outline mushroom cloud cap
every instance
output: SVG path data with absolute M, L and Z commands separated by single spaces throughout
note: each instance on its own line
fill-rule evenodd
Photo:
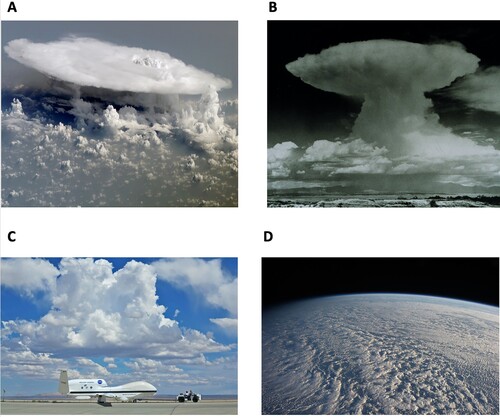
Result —
M 380 89 L 414 88 L 419 91 L 424 92 L 447 86 L 458 77 L 474 72 L 477 68 L 479 60 L 475 55 L 466 52 L 460 44 L 439 44 L 427 45 L 403 41 L 381 39 L 341 44 L 326 49 L 315 55 L 307 55 L 286 65 L 287 70 L 308 84 L 325 91 L 334 92 L 345 95 L 363 97 Z
M 104 88 L 119 91 L 128 91 L 138 93 L 173 94 L 203 94 L 212 87 L 218 90 L 231 87 L 231 81 L 190 65 L 163 52 L 133 47 L 122 46 L 88 37 L 67 37 L 57 41 L 44 43 L 35 43 L 25 39 L 12 40 L 4 48 L 9 57 L 50 77 L 81 86 Z

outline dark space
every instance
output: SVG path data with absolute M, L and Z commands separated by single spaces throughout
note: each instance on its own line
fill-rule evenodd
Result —
M 262 304 L 264 310 L 288 302 L 309 298 L 333 295 L 356 293 L 404 293 L 448 297 L 497 306 L 499 305 L 499 258 L 262 258 Z

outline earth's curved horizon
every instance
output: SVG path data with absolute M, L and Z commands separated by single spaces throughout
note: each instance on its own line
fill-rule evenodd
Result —
M 423 295 L 379 293 L 331 296 L 298 301 L 267 311 L 263 315 L 262 414 L 499 414 L 499 307 L 455 299 Z

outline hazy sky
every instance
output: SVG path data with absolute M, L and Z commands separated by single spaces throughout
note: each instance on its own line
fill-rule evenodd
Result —
M 46 259 L 14 258 L 2 260 L 1 314 L 2 318 L 2 387 L 8 395 L 32 395 L 57 392 L 57 381 L 60 369 L 68 369 L 70 378 L 87 377 L 104 378 L 111 384 L 117 385 L 136 380 L 145 380 L 156 386 L 159 394 L 173 394 L 189 389 L 205 394 L 237 394 L 237 259 L 139 258 L 86 259 L 82 258 Z

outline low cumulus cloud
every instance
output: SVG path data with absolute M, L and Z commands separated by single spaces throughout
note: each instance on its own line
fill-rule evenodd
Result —
M 298 162 L 325 162 L 328 164 L 315 164 L 313 169 L 318 170 L 323 170 L 326 168 L 330 174 L 345 173 L 384 173 L 392 162 L 384 155 L 388 153 L 386 148 L 380 148 L 371 145 L 359 139 L 348 142 L 321 140 L 314 142 L 312 146 L 308 147 L 303 155 Z
M 272 149 L 268 149 L 268 168 L 270 177 L 277 177 L 288 176 L 290 173 L 290 166 L 297 157 L 294 158 L 294 155 L 296 155 L 299 148 L 296 144 L 290 141 L 285 142 L 276 144 Z
M 19 343 L 11 346 L 2 341 L 1 354 L 2 352 L 2 376 L 14 376 L 18 378 L 26 376 L 37 379 L 43 379 L 47 377 L 55 379 L 58 374 L 57 369 L 64 369 L 68 364 L 67 360 L 60 358 L 56 358 L 52 355 L 47 353 L 34 353 L 25 346 Z
M 152 370 L 163 372 L 166 374 L 172 373 L 176 373 L 182 371 L 181 368 L 174 365 L 166 365 L 160 361 L 152 359 L 138 358 L 137 360 L 125 362 L 124 364 L 129 368 L 136 371 L 149 369 Z
M 217 90 L 231 87 L 231 81 L 187 64 L 165 52 L 122 46 L 92 38 L 72 36 L 54 42 L 36 43 L 26 39 L 11 40 L 5 47 L 5 51 L 11 58 L 48 76 L 77 85 L 140 93 L 171 94 L 200 94 L 206 92 L 209 86 L 213 86 Z
M 128 368 L 127 376 L 129 380 L 142 379 L 149 381 L 154 381 L 156 386 L 160 389 L 167 385 L 171 387 L 169 392 L 176 392 L 186 386 L 199 389 L 203 393 L 224 393 L 237 394 L 233 391 L 227 391 L 227 384 L 229 383 L 236 387 L 237 360 L 236 356 L 223 356 L 211 362 L 207 361 L 204 357 L 200 357 L 196 365 L 204 368 L 204 372 L 186 372 L 182 366 L 176 366 L 182 364 L 182 360 L 178 360 L 175 365 L 164 361 L 140 358 L 132 361 L 127 361 L 123 364 Z
M 76 361 L 78 365 L 83 366 L 87 369 L 94 375 L 98 375 L 105 376 L 110 375 L 110 372 L 103 366 L 87 358 L 77 358 L 77 360 Z
M 52 353 L 36 353 L 31 350 L 21 342 L 11 343 L 6 340 L 2 342 L 1 352 L 2 356 L 2 375 L 4 382 L 6 378 L 12 378 L 15 380 L 22 380 L 22 378 L 28 378 L 31 380 L 52 380 L 55 382 L 59 377 L 60 369 L 68 369 L 69 378 L 96 378 L 110 375 L 110 372 L 99 364 L 87 358 L 80 357 L 68 358 L 55 357 Z M 45 392 L 50 392 L 51 387 Z
M 451 174 L 461 173 L 459 184 L 466 186 L 474 185 L 486 187 L 497 186 L 500 179 L 500 152 L 491 145 L 478 145 L 466 138 L 452 136 L 438 138 L 444 143 L 448 143 L 451 151 L 445 155 L 430 155 L 425 153 L 391 158 L 386 148 L 380 148 L 361 139 L 351 139 L 317 140 L 311 145 L 301 149 L 290 141 L 278 144 L 268 150 L 268 155 L 272 155 L 272 161 L 268 161 L 268 176 L 273 181 L 270 185 L 270 189 L 323 187 L 325 183 L 314 183 L 314 180 L 331 178 L 339 174 L 385 174 L 394 175 L 430 173 L 446 175 L 450 178 L 459 178 Z M 294 150 L 294 154 L 288 154 L 279 159 L 275 157 L 275 150 L 283 145 Z M 329 182 L 330 185 L 347 185 L 345 181 Z M 418 138 L 421 142 L 432 141 L 433 137 Z M 414 133 L 410 137 L 416 137 L 419 133 Z M 301 178 L 310 182 L 305 183 Z

